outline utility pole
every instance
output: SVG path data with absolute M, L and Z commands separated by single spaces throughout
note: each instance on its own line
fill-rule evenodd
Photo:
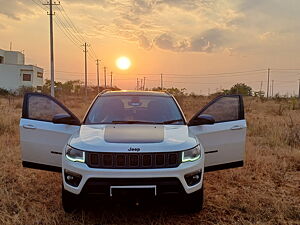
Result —
M 106 90 L 106 67 L 105 66 L 103 67 L 104 73 L 104 87 Z
M 140 89 L 139 88 L 139 79 L 137 77 L 137 83 L 136 90 Z
M 112 89 L 113 85 L 112 87 L 113 83 L 112 84 L 113 77 L 113 72 L 112 71 L 110 77 L 111 75 L 111 80 L 110 85 Z
M 97 88 L 98 94 L 100 91 L 100 86 L 99 71 L 99 61 L 101 60 L 97 59 L 96 61 L 97 69 Z
M 107 88 L 106 77 L 106 67 L 104 67 L 104 81 L 105 85 L 104 83 L 105 89 Z
M 299 88 L 298 97 L 300 100 L 300 78 L 299 81 Z
M 271 93 L 272 98 L 273 96 L 274 84 L 274 80 L 272 80 L 272 84 Z
M 161 74 L 161 90 L 163 90 L 163 74 Z
M 145 89 L 145 87 L 146 77 L 144 77 L 143 88 L 144 91 Z
M 12 51 L 12 42 L 10 42 L 10 51 Z
M 142 85 L 143 80 L 141 79 L 139 79 L 139 90 L 142 90 L 143 83 Z
M 85 97 L 87 98 L 88 91 L 87 90 L 87 45 L 88 47 L 87 43 L 83 43 L 85 44 L 82 46 L 84 46 L 85 60 Z
M 268 68 L 268 75 L 267 88 L 267 100 L 269 97 L 269 88 L 270 82 L 269 84 L 270 74 L 270 68 Z
M 53 15 L 56 13 L 53 13 L 53 5 L 59 5 L 60 3 L 53 2 L 53 0 L 48 0 L 50 1 L 46 4 L 42 4 L 45 5 L 49 5 L 49 10 L 51 11 L 46 14 L 50 16 L 50 62 L 51 80 L 51 96 L 55 97 L 54 88 L 54 52 L 53 35 Z

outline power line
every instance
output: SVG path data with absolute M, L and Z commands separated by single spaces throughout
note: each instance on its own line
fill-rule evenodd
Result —
M 175 76 L 171 76 L 167 74 L 164 74 L 164 76 L 168 76 L 167 77 L 176 79 L 177 77 L 178 79 L 181 78 L 198 79 L 209 78 L 220 78 L 235 77 L 239 77 L 247 75 L 250 75 L 248 74 L 243 74 L 229 75 L 225 75 L 209 76 L 204 76 L 200 75 L 198 76 L 190 75 L 186 74 L 188 75 Z M 252 74 L 252 76 L 255 76 L 260 75 L 266 72 L 261 72 L 259 73 Z
M 273 70 L 276 71 L 274 70 L 281 71 L 300 71 L 300 69 L 295 69 L 281 68 L 283 69 L 277 68 L 272 68 L 272 72 Z
M 59 7 L 55 7 L 60 11 L 60 15 L 58 14 L 57 13 L 57 18 L 59 18 L 59 20 L 63 26 L 64 28 L 68 33 L 76 42 L 81 43 L 84 41 L 82 40 L 76 35 L 72 29 L 68 29 L 71 28 L 72 28 L 72 27 L 64 15 Z
M 43 7 L 43 3 L 40 1 L 42 5 L 41 5 L 34 0 L 31 1 L 34 2 L 38 7 L 47 12 L 47 8 L 45 7 Z
M 223 75 L 240 74 L 246 73 L 261 72 L 266 71 L 266 69 L 259 69 L 255 70 L 242 71 L 232 72 L 228 72 L 214 73 L 198 74 L 186 74 L 170 73 L 164 73 L 165 76 L 190 76 L 188 77 L 197 76 L 214 76 Z M 156 75 L 158 76 L 162 74 L 148 73 L 140 74 L 141 75 Z
M 75 34 L 79 34 L 79 33 L 75 26 L 68 16 L 64 10 L 62 10 L 63 8 L 61 4 L 59 8 L 58 6 L 57 8 L 62 16 L 64 20 L 68 26 L 67 28 L 70 28 L 72 33 L 73 33 L 74 37 L 80 42 L 85 42 L 85 39 L 80 36 L 81 35 L 77 35 Z
M 70 18 L 62 5 L 61 4 L 59 9 L 59 7 L 57 7 L 64 19 L 71 29 L 71 30 L 68 29 L 76 39 L 80 42 L 87 42 L 86 39 L 87 38 L 84 38 L 79 30 L 74 24 Z M 97 55 L 94 50 L 92 46 L 90 46 L 90 49 L 92 54 L 88 53 L 89 57 L 91 60 L 95 60 L 97 59 Z M 66 28 L 68 28 L 67 26 Z
M 97 56 L 96 59 L 94 55 L 93 57 L 88 51 L 88 55 L 89 59 L 93 61 L 97 59 Z M 90 49 L 91 51 L 91 47 L 90 45 Z
M 186 77 L 193 79 L 210 78 L 212 77 L 202 77 L 204 76 L 198 77 L 189 77 L 191 75 L 187 74 L 181 74 L 183 78 L 188 78 Z M 81 74 L 83 73 L 72 71 L 67 71 L 57 70 L 57 72 L 67 73 L 74 74 Z M 115 73 L 115 75 L 124 76 L 131 76 L 135 74 L 125 74 Z M 180 79 L 181 77 L 177 77 L 168 76 L 168 75 L 164 73 L 163 75 L 168 77 L 169 78 Z M 255 76 L 263 74 L 263 72 L 260 72 L 258 73 L 252 75 Z M 148 73 L 150 74 L 146 74 L 151 76 L 152 75 L 159 76 L 162 74 L 152 74 Z M 218 76 L 218 78 L 221 77 L 232 77 L 230 76 Z M 293 81 L 281 81 L 284 82 L 295 82 Z M 145 74 L 138 74 L 139 76 L 143 75 L 147 75 Z M 257 82 L 259 81 L 254 81 Z M 103 66 L 102 68 L 104 68 Z M 94 74 L 96 74 L 95 72 Z M 221 72 L 220 74 L 222 74 Z M 252 80 L 251 82 L 253 82 Z M 273 69 L 272 70 L 273 72 Z
M 81 45 L 82 41 L 87 42 L 85 38 L 81 35 L 81 33 L 77 27 L 74 24 L 70 18 L 62 5 L 60 4 L 61 5 L 56 5 L 56 9 L 57 9 L 59 13 L 55 15 L 57 15 L 54 20 L 56 24 L 66 37 L 77 47 L 82 50 Z M 94 50 L 90 50 L 93 54 L 88 53 L 88 59 L 93 60 L 97 58 Z M 46 9 L 44 8 L 38 3 L 34 0 L 32 0 L 33 2 L 43 10 L 46 11 Z M 43 4 L 41 0 L 38 1 L 42 4 Z
M 59 28 L 63 33 L 74 45 L 78 47 L 77 43 L 76 42 L 72 36 L 66 31 L 64 23 L 62 21 L 56 13 L 57 18 L 56 16 L 54 19 L 54 21 Z M 40 0 L 39 1 L 41 4 L 38 3 L 34 0 L 31 1 L 34 2 L 38 7 L 44 11 L 47 11 L 47 8 L 42 6 L 44 5 L 42 1 Z M 80 47 L 79 48 L 82 50 Z
M 91 45 L 91 49 L 90 47 L 92 53 L 95 55 L 93 56 L 97 58 L 97 56 L 96 52 L 95 52 L 93 47 Z
M 80 48 L 82 50 L 80 46 L 81 43 L 76 40 L 70 32 L 66 29 L 64 24 L 59 17 L 56 17 L 55 21 L 58 26 L 63 33 L 75 46 Z
M 78 35 L 79 35 L 83 42 L 84 40 L 85 42 L 85 38 L 84 38 L 79 30 L 74 24 L 68 15 L 63 6 L 62 4 L 61 7 L 61 8 L 63 12 L 64 12 L 66 16 L 69 20 L 71 25 L 74 29 Z
M 76 74 L 82 75 L 85 74 L 81 72 L 67 71 L 55 70 L 55 72 L 63 73 L 70 74 L 72 75 L 68 75 L 71 76 L 76 76 L 74 75 L 71 74 Z M 89 73 L 92 74 L 97 74 L 95 73 Z M 47 73 L 47 70 L 44 71 Z

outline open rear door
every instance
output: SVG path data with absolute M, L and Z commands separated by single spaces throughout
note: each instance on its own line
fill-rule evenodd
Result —
M 77 117 L 58 101 L 54 97 L 39 93 L 27 93 L 24 97 L 22 116 L 20 123 L 20 138 L 22 158 L 22 163 L 24 167 L 28 167 L 53 171 L 61 171 L 62 155 L 63 149 L 71 135 L 77 131 L 80 127 L 80 122 Z M 52 122 L 54 116 L 59 114 L 60 115 L 67 115 L 73 119 L 72 125 L 64 124 L 58 124 Z
M 210 171 L 243 166 L 245 148 L 246 128 L 246 121 L 244 117 L 244 109 L 242 96 L 238 95 L 228 95 L 226 96 L 219 96 L 208 104 L 199 112 L 193 117 L 189 123 L 189 130 L 198 138 L 200 143 L 204 146 L 205 152 L 205 172 Z M 196 125 L 195 121 L 202 115 L 211 115 L 215 120 L 215 124 L 208 124 Z

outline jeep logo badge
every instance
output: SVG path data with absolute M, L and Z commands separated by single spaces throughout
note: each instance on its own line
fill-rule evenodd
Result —
M 140 148 L 134 148 L 130 147 L 128 150 L 128 151 L 139 152 L 140 150 Z

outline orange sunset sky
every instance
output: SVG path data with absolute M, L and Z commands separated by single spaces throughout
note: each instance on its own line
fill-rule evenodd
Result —
M 218 89 L 228 88 L 238 82 L 244 82 L 258 91 L 263 81 L 262 90 L 266 91 L 267 79 L 267 68 L 271 68 L 271 76 L 270 80 L 274 80 L 274 93 L 287 94 L 297 94 L 300 75 L 300 0 L 160 0 L 62 0 L 59 6 L 54 7 L 55 15 L 54 31 L 56 80 L 61 81 L 76 79 L 84 80 L 84 54 L 81 46 L 85 40 L 92 46 L 88 49 L 90 56 L 88 62 L 88 80 L 91 85 L 96 85 L 96 58 L 101 59 L 100 66 L 101 85 L 103 81 L 103 66 L 107 67 L 108 73 L 113 72 L 113 83 L 123 89 L 136 89 L 136 79 L 146 77 L 146 87 L 150 88 L 160 86 L 160 74 L 163 74 L 164 87 L 170 87 L 187 88 L 188 92 L 205 94 L 214 92 Z M 45 71 L 45 77 L 49 79 L 49 16 L 47 16 L 47 7 L 42 5 L 46 0 L 0 0 L 0 27 L 1 33 L 0 48 L 8 50 L 12 41 L 12 50 L 25 51 L 26 63 L 41 66 Z M 116 67 L 116 59 L 121 56 L 126 56 L 131 60 L 132 66 L 127 70 L 121 70 Z M 77 31 L 65 21 L 68 17 L 76 27 Z

